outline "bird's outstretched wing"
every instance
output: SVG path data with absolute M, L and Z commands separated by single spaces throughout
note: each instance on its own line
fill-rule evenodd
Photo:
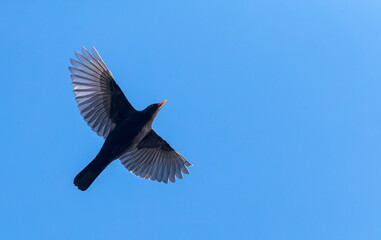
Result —
M 112 75 L 94 47 L 92 47 L 92 54 L 83 47 L 82 48 L 83 55 L 76 51 L 75 54 L 78 60 L 70 59 L 71 62 L 74 67 L 69 67 L 71 74 L 72 84 L 78 107 L 84 119 L 91 128 L 100 136 L 106 138 L 112 129 L 126 118 L 127 118 L 129 114 L 136 111 L 126 98 L 121 90 L 114 80 Z
M 182 179 L 182 173 L 189 174 L 188 167 L 193 165 L 186 160 L 152 129 L 135 148 L 124 154 L 120 158 L 121 162 L 129 171 L 138 176 L 143 178 L 161 182 L 168 183 L 168 178 L 171 182 L 175 182 L 175 176 L 180 179 Z

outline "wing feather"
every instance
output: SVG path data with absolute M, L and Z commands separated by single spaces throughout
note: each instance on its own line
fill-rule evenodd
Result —
M 151 130 L 141 142 L 133 149 L 131 151 L 127 152 L 120 157 L 121 162 L 127 169 L 129 171 L 137 176 L 154 181 L 168 183 L 168 181 L 175 182 L 176 178 L 183 179 L 183 174 L 189 174 L 187 167 L 193 166 L 189 162 L 176 151 L 164 140 L 152 130 Z
M 132 113 L 136 111 L 128 101 L 114 80 L 111 73 L 94 47 L 91 48 L 92 55 L 87 49 L 82 46 L 82 54 L 76 51 L 75 54 L 78 60 L 70 59 L 70 61 L 73 67 L 69 67 L 69 71 L 73 74 L 71 76 L 73 89 L 80 112 L 87 124 L 99 135 L 106 138 L 116 125 L 120 123 Z

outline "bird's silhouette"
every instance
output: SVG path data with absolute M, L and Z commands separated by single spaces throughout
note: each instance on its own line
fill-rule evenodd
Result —
M 168 181 L 175 182 L 176 177 L 182 180 L 182 173 L 189 174 L 187 167 L 193 166 L 186 160 L 152 129 L 152 124 L 161 107 L 166 101 L 156 104 L 152 104 L 142 111 L 137 111 L 129 102 L 115 81 L 111 73 L 94 47 L 92 47 L 91 53 L 82 46 L 82 54 L 76 51 L 75 54 L 78 60 L 70 59 L 73 67 L 69 67 L 76 101 L 81 114 L 86 122 L 98 135 L 104 137 L 105 141 L 101 149 L 97 155 L 74 179 L 74 184 L 82 191 L 86 190 L 106 167 L 114 160 L 119 159 L 124 166 L 132 173 L 142 178 L 160 182 L 168 183 Z

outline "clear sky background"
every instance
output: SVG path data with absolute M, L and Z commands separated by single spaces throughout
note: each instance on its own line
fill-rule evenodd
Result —
M 318 0 L 306 1 L 240 1 L 234 0 L 144 1 L 18 1 L 0 1 L 1 136 L 0 161 L 0 239 L 293 239 L 346 239 L 381 239 L 381 1 Z M 89 163 L 98 152 L 104 142 L 85 123 L 77 108 L 68 71 L 69 60 L 82 45 L 88 48 L 94 45 L 114 75 L 115 79 L 135 108 L 142 110 L 149 104 L 168 99 L 154 123 L 154 129 L 190 162 L 194 164 L 190 169 L 191 174 L 174 184 L 164 184 L 141 179 L 128 172 L 118 161 L 113 162 L 86 192 L 79 191 L 72 183 L 76 174 Z

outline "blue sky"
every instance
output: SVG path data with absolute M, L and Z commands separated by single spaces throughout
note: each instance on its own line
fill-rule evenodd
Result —
M 381 233 L 381 69 L 381 3 L 377 1 L 243 1 L 142 1 L 36 1 L 0 1 L 0 63 L 2 90 L 1 101 L 0 222 L 0 239 L 219 239 L 381 239 Z M 169 185 L 140 179 L 127 171 L 118 161 L 113 162 L 86 192 L 79 191 L 72 183 L 74 177 L 97 153 L 103 142 L 86 124 L 80 115 L 75 102 L 68 70 L 69 60 L 82 45 L 88 48 L 94 45 L 114 75 L 115 79 L 136 109 L 144 109 L 147 105 L 168 99 L 154 123 L 155 130 L 194 165 L 185 179 Z

